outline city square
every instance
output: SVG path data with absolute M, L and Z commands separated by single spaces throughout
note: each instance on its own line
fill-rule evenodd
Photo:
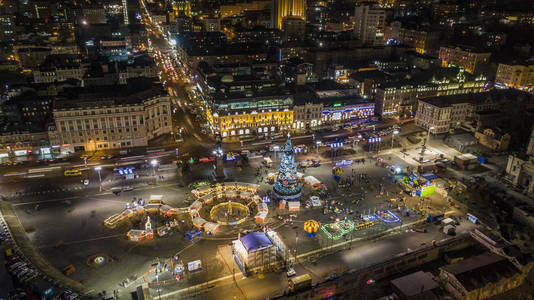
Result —
M 319 0 L 172 0 L 73 1 L 69 0 L 0 0 L 0 251 L 0 299 L 114 300 L 169 299 L 279 300 L 324 299 L 531 299 L 534 286 L 534 61 L 533 0 L 459 1 L 377 0 L 373 1 Z
M 166 179 L 159 181 L 156 185 L 132 182 L 133 190 L 115 195 L 110 189 L 94 193 L 79 192 L 63 197 L 52 194 L 45 197 L 33 196 L 34 200 L 26 202 L 27 196 L 14 205 L 14 209 L 24 228 L 34 228 L 28 235 L 48 262 L 60 270 L 71 264 L 77 269 L 70 277 L 97 291 L 121 290 L 120 294 L 133 291 L 143 282 L 162 294 L 235 274 L 244 277 L 232 258 L 230 242 L 253 231 L 275 231 L 280 235 L 289 253 L 288 262 L 284 262 L 282 256 L 278 257 L 276 269 L 283 270 L 290 264 L 296 268 L 300 261 L 317 261 L 330 255 L 337 247 L 348 248 L 382 235 L 407 234 L 405 230 L 424 220 L 428 213 L 439 214 L 450 208 L 443 197 L 433 195 L 425 202 L 402 191 L 397 181 L 399 177 L 372 158 L 344 166 L 340 181 L 335 181 L 331 167 L 342 160 L 330 161 L 326 160 L 316 167 L 299 168 L 299 173 L 317 178 L 323 187 L 315 188 L 302 182 L 301 207 L 296 211 L 280 208 L 280 201 L 272 195 L 273 186 L 265 175 L 278 170 L 282 154 L 278 152 L 270 168 L 265 167 L 263 157 L 251 158 L 245 168 L 235 168 L 235 161 L 224 162 L 224 176 L 255 184 L 260 173 L 258 193 L 262 198 L 269 197 L 267 217 L 260 224 L 254 221 L 254 213 L 247 211 L 242 224 L 224 225 L 214 234 L 201 227 L 192 226 L 194 218 L 176 213 L 177 222 L 164 237 L 155 233 L 153 238 L 136 241 L 128 239 L 127 234 L 132 228 L 143 229 L 147 217 L 124 222 L 111 229 L 103 225 L 110 216 L 133 206 L 133 201 L 145 201 L 145 212 L 153 195 L 159 195 L 164 204 L 176 209 L 191 207 L 195 198 L 191 192 L 202 188 L 193 189 L 193 185 L 216 184 L 210 172 L 213 164 L 198 164 L 193 166 L 195 174 L 210 174 L 203 178 L 198 178 L 183 188 L 179 186 L 176 173 L 162 171 Z M 197 272 L 178 272 L 169 266 L 186 266 L 188 262 L 201 260 L 202 270 Z M 315 220 L 323 227 L 312 237 L 308 237 L 303 227 L 306 220 Z M 154 227 L 163 224 L 158 218 L 164 218 L 159 211 L 148 214 Z M 199 227 L 203 232 L 200 239 L 189 240 L 186 233 Z M 318 153 L 296 154 L 296 164 L 312 157 L 318 157 Z M 229 211 L 225 205 L 222 212 L 217 212 L 219 222 L 226 223 Z M 403 160 L 393 154 L 389 165 L 402 166 Z M 346 221 L 352 224 L 351 229 L 343 231 L 337 224 Z M 104 182 L 114 175 L 103 168 L 101 176 Z M 246 275 L 251 276 L 270 272 L 262 267 Z M 105 262 L 98 264 L 89 262 L 96 257 L 106 257 Z M 157 262 L 166 266 L 156 279 Z M 213 205 L 200 215 L 209 219 Z M 310 201 L 313 196 L 319 199 L 319 205 Z M 333 232 L 324 232 L 328 226 L 335 227 Z M 94 183 L 97 175 L 94 171 L 90 178 Z M 386 219 L 388 212 L 392 214 L 393 220 Z M 360 226 L 370 220 L 373 225 Z M 230 182 L 226 186 L 233 187 L 234 183 Z

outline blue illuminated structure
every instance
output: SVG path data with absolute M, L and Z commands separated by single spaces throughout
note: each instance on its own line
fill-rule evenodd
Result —
M 389 210 L 385 210 L 387 211 L 384 211 L 384 215 L 381 215 L 379 211 L 375 214 L 377 218 L 386 223 L 391 223 L 400 222 L 400 218 L 395 215 L 394 213 Z
M 279 169 L 273 189 L 274 190 L 274 194 L 278 199 L 289 200 L 294 200 L 300 198 L 301 194 L 301 186 L 298 180 L 297 167 L 295 162 L 293 150 L 289 133 L 285 146 L 283 150 L 283 154 Z

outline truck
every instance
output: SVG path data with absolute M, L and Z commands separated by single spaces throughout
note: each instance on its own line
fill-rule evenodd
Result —
M 289 287 L 292 292 L 301 291 L 299 290 L 304 290 L 311 287 L 312 281 L 312 277 L 308 274 L 304 274 L 302 275 L 293 277 L 288 280 L 289 283 Z

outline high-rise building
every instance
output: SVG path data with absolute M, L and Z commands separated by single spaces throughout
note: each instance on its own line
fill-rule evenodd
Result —
M 356 6 L 355 11 L 355 19 L 354 34 L 357 39 L 361 40 L 364 44 L 369 45 L 384 45 L 385 19 L 385 10 L 368 6 Z
M 191 4 L 189 0 L 179 0 L 177 1 L 173 1 L 173 4 L 172 4 L 174 12 L 175 12 L 176 16 L 181 17 L 191 17 Z
M 282 25 L 282 29 L 284 33 L 284 39 L 287 41 L 291 40 L 300 39 L 304 36 L 305 32 L 306 25 L 304 20 L 298 17 L 287 17 L 283 19 Z
M 123 23 L 127 25 L 132 24 L 138 24 L 140 19 L 140 12 L 139 1 L 135 0 L 122 0 L 123 12 Z
M 128 25 L 129 23 L 128 6 L 127 0 L 122 0 L 123 10 L 123 20 L 124 24 Z
M 274 27 L 282 30 L 282 20 L 286 17 L 297 17 L 302 18 L 304 21 L 306 17 L 306 0 L 273 0 L 272 13 L 271 15 L 273 28 Z

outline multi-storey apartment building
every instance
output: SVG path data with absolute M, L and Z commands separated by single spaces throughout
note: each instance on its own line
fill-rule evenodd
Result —
M 440 47 L 439 56 L 442 62 L 442 67 L 461 67 L 465 69 L 465 71 L 471 74 L 480 74 L 486 71 L 489 64 L 491 53 L 487 52 L 480 52 L 475 50 L 475 49 L 455 47 Z
M 389 26 L 385 27 L 385 38 L 386 42 L 397 43 L 415 48 L 415 51 L 420 54 L 435 55 L 437 54 L 439 47 L 439 32 L 428 29 L 410 28 L 402 27 L 401 22 L 395 21 Z
M 478 112 L 497 109 L 507 98 L 503 96 L 501 91 L 491 91 L 493 92 L 474 93 L 458 95 L 449 95 L 419 99 L 419 102 L 416 117 L 416 125 L 429 130 L 433 134 L 448 133 L 450 129 L 459 127 L 466 122 L 472 121 L 475 113 Z
M 171 132 L 172 128 L 171 111 L 171 103 L 170 99 L 163 90 L 156 88 L 123 96 L 102 96 L 98 98 L 87 96 L 75 100 L 69 99 L 57 100 L 53 112 L 56 127 L 49 131 L 50 143 L 56 145 L 69 145 L 70 151 L 91 151 L 105 149 L 144 146 L 148 145 L 148 141 L 155 137 Z M 121 89 L 114 87 L 115 92 Z
M 34 83 L 47 83 L 60 82 L 72 79 L 82 80 L 86 71 L 89 67 L 89 63 L 84 63 L 78 55 L 62 54 L 57 54 L 53 55 L 49 55 L 39 67 L 33 70 Z
M 482 76 L 475 77 L 473 76 L 465 76 L 461 70 L 456 77 L 447 76 L 447 74 L 439 76 L 430 76 L 431 80 L 426 82 L 414 80 L 408 81 L 386 82 L 377 87 L 374 97 L 376 104 L 377 114 L 383 117 L 390 117 L 404 119 L 410 119 L 414 117 L 417 110 L 418 99 L 446 95 L 474 93 L 483 92 L 485 88 L 486 79 Z
M 385 22 L 386 17 L 385 10 L 364 5 L 359 5 L 355 7 L 355 18 L 354 34 L 356 38 L 360 40 L 366 45 L 376 46 L 384 44 Z
M 509 87 L 518 89 L 526 91 L 534 92 L 534 64 L 504 64 L 500 63 L 498 67 L 496 75 L 495 82 L 497 86 Z

